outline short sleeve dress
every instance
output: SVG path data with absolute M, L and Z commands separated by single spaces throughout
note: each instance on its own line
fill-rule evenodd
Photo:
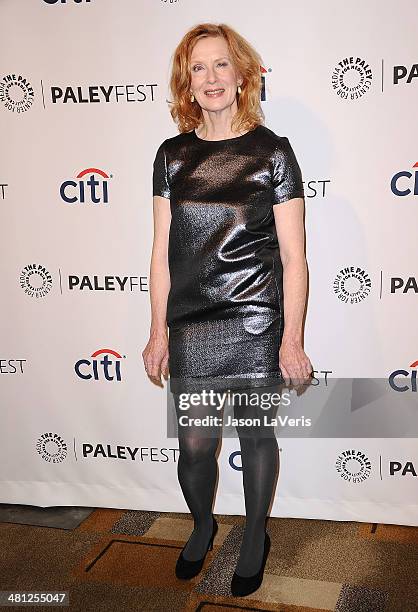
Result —
M 293 198 L 305 196 L 300 167 L 287 137 L 277 135 L 263 124 L 243 135 L 229 139 L 214 141 L 203 140 L 192 130 L 164 140 L 158 148 L 153 165 L 153 194 L 170 199 L 171 219 L 168 249 L 168 261 L 171 285 L 167 305 L 167 323 L 169 330 L 169 360 L 170 388 L 173 393 L 198 391 L 204 389 L 227 389 L 269 385 L 284 381 L 279 366 L 279 351 L 284 326 L 283 305 L 282 266 L 274 218 L 273 207 Z

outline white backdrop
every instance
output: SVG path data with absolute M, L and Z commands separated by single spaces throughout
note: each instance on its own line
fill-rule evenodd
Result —
M 306 192 L 307 255 L 310 280 L 305 346 L 321 386 L 328 377 L 375 377 L 386 381 L 399 370 L 389 391 L 416 404 L 418 337 L 416 321 L 418 188 L 416 107 L 418 100 L 418 17 L 412 0 L 386 5 L 376 0 L 338 4 L 330 0 L 296 3 L 268 0 L 256 6 L 248 0 L 113 1 L 109 0 L 1 0 L 0 93 L 1 149 L 0 186 L 2 298 L 0 372 L 2 423 L 0 434 L 0 502 L 41 505 L 77 505 L 187 512 L 177 479 L 178 440 L 166 438 L 166 391 L 151 384 L 144 373 L 141 353 L 148 338 L 150 319 L 148 280 L 152 235 L 152 163 L 159 143 L 178 132 L 166 104 L 171 54 L 186 30 L 202 21 L 225 22 L 246 37 L 262 55 L 265 89 L 262 102 L 267 126 L 290 139 L 303 172 Z M 281 469 L 272 515 L 418 525 L 418 454 L 416 438 L 371 438 L 280 438 Z M 215 508 L 216 513 L 245 514 L 238 439 L 224 439 L 219 459 L 220 477 Z M 339 469 L 347 451 L 352 457 Z M 362 478 L 353 477 L 360 466 Z

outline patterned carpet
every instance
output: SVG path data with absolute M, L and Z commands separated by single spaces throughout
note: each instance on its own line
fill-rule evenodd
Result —
M 120 612 L 137 610 L 169 612 L 183 611 L 221 612 L 242 610 L 292 612 L 418 612 L 418 528 L 414 527 L 314 520 L 269 518 L 268 525 L 272 545 L 266 566 L 263 584 L 255 593 L 243 598 L 233 598 L 228 587 L 238 556 L 245 517 L 217 515 L 219 530 L 201 573 L 191 581 L 178 581 L 174 574 L 175 562 L 192 529 L 192 520 L 189 514 L 97 509 L 75 529 L 69 530 L 0 522 L 0 590 L 69 590 L 70 596 L 70 609 L 85 612 L 100 610 Z

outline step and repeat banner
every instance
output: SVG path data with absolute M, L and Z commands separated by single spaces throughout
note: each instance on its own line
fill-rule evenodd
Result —
M 2 310 L 0 360 L 1 416 L 0 441 L 0 502 L 45 506 L 73 505 L 188 512 L 177 480 L 178 440 L 167 435 L 167 390 L 151 383 L 145 374 L 141 353 L 147 343 L 150 323 L 149 269 L 152 241 L 152 164 L 160 142 L 178 133 L 168 110 L 171 54 L 186 31 L 201 22 L 227 23 L 250 41 L 263 58 L 261 102 L 267 127 L 290 140 L 302 169 L 305 189 L 309 294 L 304 347 L 314 367 L 316 389 L 324 391 L 343 381 L 352 381 L 348 395 L 338 390 L 327 402 L 327 419 L 347 408 L 350 417 L 342 428 L 309 428 L 306 423 L 286 424 L 279 435 L 280 473 L 271 515 L 418 525 L 417 371 L 418 365 L 417 301 L 418 297 L 418 123 L 415 117 L 418 100 L 418 18 L 413 1 L 401 0 L 395 5 L 371 0 L 360 7 L 326 0 L 296 3 L 268 0 L 256 6 L 248 0 L 140 0 L 1 0 L 0 109 L 1 133 L 0 206 Z M 215 513 L 245 514 L 238 438 L 224 437 L 219 458 L 219 477 Z

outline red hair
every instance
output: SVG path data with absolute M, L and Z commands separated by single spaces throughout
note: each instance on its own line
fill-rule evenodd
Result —
M 190 85 L 191 85 L 190 60 L 193 49 L 198 40 L 207 37 L 223 37 L 227 43 L 232 62 L 236 71 L 242 75 L 243 81 L 241 87 L 242 93 L 237 95 L 237 112 L 233 118 L 231 127 L 233 131 L 247 131 L 251 130 L 264 121 L 264 114 L 261 108 L 260 100 L 262 59 L 248 41 L 230 27 L 224 24 L 203 23 L 195 26 L 185 34 L 175 50 L 173 57 L 170 85 L 172 96 L 170 112 L 173 119 L 177 124 L 180 132 L 187 132 L 199 126 L 203 120 L 203 114 L 200 106 L 197 101 L 191 102 Z

